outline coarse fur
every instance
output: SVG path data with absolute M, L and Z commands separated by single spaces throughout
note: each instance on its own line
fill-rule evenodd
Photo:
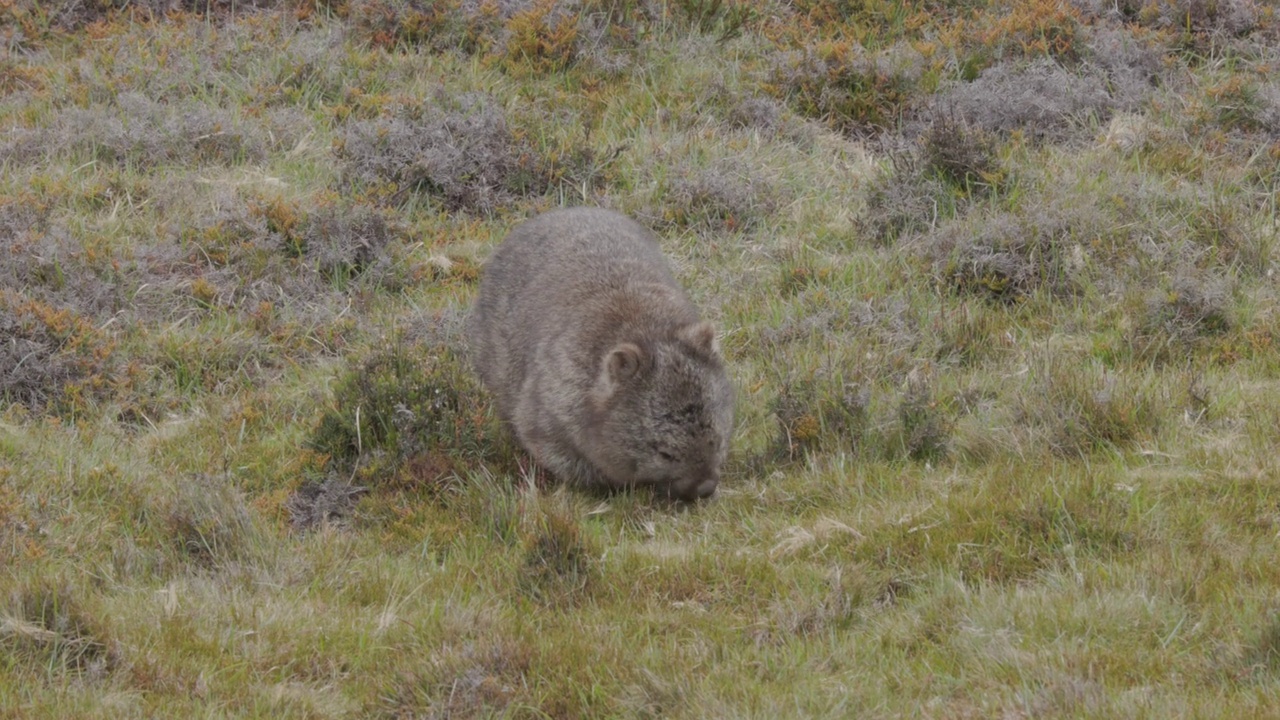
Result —
M 707 497 L 717 488 L 732 428 L 734 394 L 717 346 L 714 326 L 704 320 L 674 277 L 654 235 L 631 219 L 604 209 L 576 208 L 551 211 L 515 227 L 487 264 L 468 328 L 476 371 L 495 397 L 498 411 L 528 453 L 563 481 L 582 486 L 609 489 L 652 484 L 678 498 Z

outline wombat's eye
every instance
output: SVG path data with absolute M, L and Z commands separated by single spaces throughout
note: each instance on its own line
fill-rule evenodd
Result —
M 657 452 L 660 457 L 665 461 L 670 462 L 674 462 L 676 458 L 673 454 L 662 450 L 658 450 Z

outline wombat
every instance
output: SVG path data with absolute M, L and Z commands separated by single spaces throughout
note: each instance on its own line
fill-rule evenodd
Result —
M 495 396 L 498 413 L 535 460 L 565 482 L 588 488 L 617 489 L 650 484 L 677 498 L 689 500 L 711 496 L 718 484 L 732 429 L 734 394 L 717 346 L 715 329 L 699 313 L 673 276 L 655 235 L 627 217 L 604 209 L 576 208 L 551 211 L 516 226 L 486 265 L 468 327 L 474 365 L 483 383 Z

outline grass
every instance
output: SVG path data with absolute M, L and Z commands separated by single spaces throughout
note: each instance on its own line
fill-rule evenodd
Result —
M 1252 2 L 860 2 L 610 1 L 474 3 L 379 0 L 182 3 L 88 1 L 59 7 L 19 0 L 0 4 L 0 540 L 0 715 L 20 717 L 1252 717 L 1280 704 L 1280 465 L 1280 297 L 1277 293 L 1280 93 L 1273 78 L 1280 17 Z M 588 203 L 616 208 L 657 229 L 681 279 L 718 328 L 739 401 L 733 450 L 716 500 L 683 507 L 643 492 L 603 496 L 568 491 L 531 463 L 506 434 L 467 364 L 464 317 L 486 256 L 515 222 L 555 206 Z

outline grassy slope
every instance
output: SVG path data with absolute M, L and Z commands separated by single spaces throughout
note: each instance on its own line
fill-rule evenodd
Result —
M 1002 4 L 922 25 L 879 10 L 848 20 L 883 70 L 842 104 L 829 89 L 867 70 L 841 35 L 796 31 L 803 19 L 772 7 L 722 43 L 733 16 L 711 4 L 613 5 L 654 11 L 629 34 L 579 45 L 570 67 L 515 40 L 466 45 L 453 25 L 423 39 L 408 32 L 406 4 L 353 2 L 340 17 L 264 15 L 111 20 L 62 32 L 31 16 L 0 64 L 0 241 L 16 260 L 0 272 L 1 362 L 10 362 L 0 439 L 0 715 L 329 717 L 1255 716 L 1280 703 L 1280 510 L 1275 197 L 1280 159 L 1280 90 L 1267 77 L 1276 20 L 1197 16 L 1194 36 L 1147 7 L 1127 25 L 1073 8 L 1057 26 L 1032 28 Z M 672 508 L 642 495 L 597 498 L 550 488 L 515 460 L 458 360 L 457 318 L 473 293 L 476 266 L 513 221 L 544 208 L 587 200 L 624 210 L 659 228 L 687 286 L 721 326 L 740 401 L 733 465 L 718 501 Z M 1115 58 L 1090 33 L 1105 26 L 1141 39 L 1161 73 L 1139 99 L 1110 100 L 1039 123 L 959 82 L 967 66 L 1024 68 L 1048 55 L 1072 77 Z M 333 522 L 294 528 L 301 489 L 352 479 L 369 490 Z M 416 413 L 398 435 L 374 432 L 390 425 L 400 396 Z M 439 154 L 438 131 L 482 162 Z M 807 47 L 831 66 L 815 75 L 793 51 Z M 521 28 L 519 15 L 486 19 L 485 33 Z M 391 392 L 351 381 L 366 370 Z M 408 358 L 398 375 L 373 360 Z M 961 120 L 929 104 L 948 97 Z

